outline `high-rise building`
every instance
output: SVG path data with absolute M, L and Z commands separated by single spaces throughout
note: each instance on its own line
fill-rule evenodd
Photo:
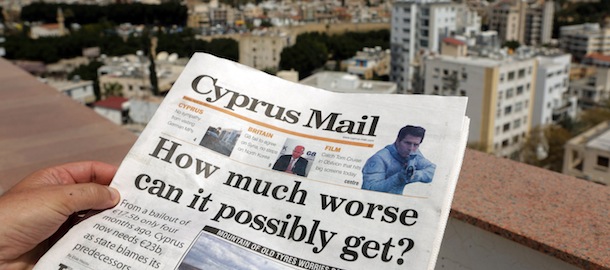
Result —
M 468 96 L 469 100 L 466 115 L 471 118 L 469 138 L 469 143 L 477 144 L 482 151 L 505 157 L 511 157 L 517 153 L 529 132 L 531 124 L 537 66 L 537 60 L 532 57 L 506 57 L 498 54 L 490 57 L 461 57 L 442 55 L 427 57 L 425 63 L 425 94 L 449 96 Z
M 275 70 L 279 69 L 280 58 L 282 50 L 287 47 L 294 45 L 296 38 L 292 35 L 286 32 L 266 31 L 256 31 L 249 34 L 245 34 L 239 37 L 239 63 L 261 70 L 270 69 Z
M 417 68 L 421 63 L 421 56 L 427 52 L 439 52 L 442 38 L 457 34 L 478 32 L 480 28 L 480 19 L 475 12 L 471 12 L 465 4 L 454 3 L 449 0 L 401 0 L 394 3 L 392 15 L 391 42 L 391 61 L 390 80 L 397 84 L 399 93 L 415 93 L 423 91 L 416 82 L 422 80 Z
M 570 73 L 571 55 L 567 54 L 556 54 L 554 55 L 542 55 L 536 57 L 538 62 L 537 71 L 535 99 L 534 102 L 532 120 L 532 126 L 541 126 L 556 123 L 567 118 L 575 118 L 577 113 L 578 103 L 577 96 L 569 93 L 569 79 Z
M 551 37 L 553 24 L 554 6 L 553 1 L 547 1 L 541 0 L 528 2 L 519 0 L 503 0 L 497 2 L 490 6 L 488 12 L 489 26 L 491 30 L 497 31 L 501 42 L 512 41 L 516 41 L 521 44 L 534 45 L 541 45 L 551 42 Z

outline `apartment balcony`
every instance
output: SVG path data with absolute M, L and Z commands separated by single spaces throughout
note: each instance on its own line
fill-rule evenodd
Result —
M 472 150 L 467 149 L 452 205 L 450 216 L 435 269 L 609 269 L 610 231 L 609 213 L 610 187 L 597 184 Z M 0 157 L 1 193 L 32 171 L 61 163 L 83 160 L 99 160 L 118 165 L 135 141 L 135 135 L 111 123 L 87 108 L 62 95 L 0 57 L 0 125 L 7 128 L 0 129 Z
M 553 122 L 556 122 L 561 120 L 565 118 L 569 113 L 570 109 L 571 109 L 573 104 L 570 102 L 565 102 L 562 106 L 555 108 L 552 110 L 552 118 Z

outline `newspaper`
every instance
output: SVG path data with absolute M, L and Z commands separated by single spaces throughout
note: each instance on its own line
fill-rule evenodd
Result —
M 121 192 L 121 199 L 116 207 L 96 214 L 76 225 L 45 254 L 34 269 L 399 269 L 434 269 L 466 145 L 469 119 L 465 117 L 466 98 L 415 95 L 361 94 L 339 94 L 287 81 L 233 62 L 197 52 L 191 59 L 152 119 L 123 161 L 111 185 Z M 407 135 L 399 140 L 398 133 L 405 126 L 425 131 L 425 136 Z M 389 155 L 406 155 L 407 162 L 396 165 Z

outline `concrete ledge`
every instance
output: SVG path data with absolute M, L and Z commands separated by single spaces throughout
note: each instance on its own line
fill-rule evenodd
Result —
M 494 156 L 472 150 L 467 150 L 452 206 L 451 217 L 465 222 L 533 249 L 547 254 L 584 269 L 610 269 L 610 222 L 609 218 L 610 188 L 605 186 Z

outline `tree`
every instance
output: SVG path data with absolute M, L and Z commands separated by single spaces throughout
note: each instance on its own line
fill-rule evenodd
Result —
M 72 72 L 68 74 L 68 78 L 72 78 L 77 75 L 84 80 L 91 80 L 95 83 L 93 84 L 96 100 L 101 100 L 101 95 L 99 87 L 99 82 L 97 74 L 97 70 L 104 64 L 97 61 L 93 61 L 86 65 L 82 65 L 75 68 Z
M 551 125 L 544 127 L 539 126 L 532 129 L 528 138 L 522 147 L 520 158 L 522 162 L 532 165 L 544 168 L 558 172 L 562 171 L 564 152 L 564 145 L 572 136 L 569 131 L 558 125 Z
M 328 56 L 328 51 L 325 45 L 313 39 L 307 38 L 300 39 L 302 40 L 297 39 L 297 42 L 293 46 L 283 49 L 281 53 L 280 65 L 280 69 L 285 70 L 289 70 L 293 69 L 299 72 L 299 79 L 301 79 L 311 75 L 314 70 L 321 67 L 326 63 Z
M 593 127 L 600 123 L 605 121 L 610 120 L 610 109 L 607 107 L 599 107 L 583 111 L 580 117 L 580 121 L 583 130 L 581 132 Z
M 511 41 L 507 41 L 501 46 L 503 47 L 507 47 L 513 51 L 520 47 L 520 43 L 518 41 L 514 40 L 509 40 Z
M 110 82 L 112 83 L 107 83 L 103 85 L 104 90 L 104 96 L 106 97 L 113 96 L 117 96 L 122 97 L 123 95 L 123 91 L 122 93 L 123 88 L 122 85 L 116 82 Z

